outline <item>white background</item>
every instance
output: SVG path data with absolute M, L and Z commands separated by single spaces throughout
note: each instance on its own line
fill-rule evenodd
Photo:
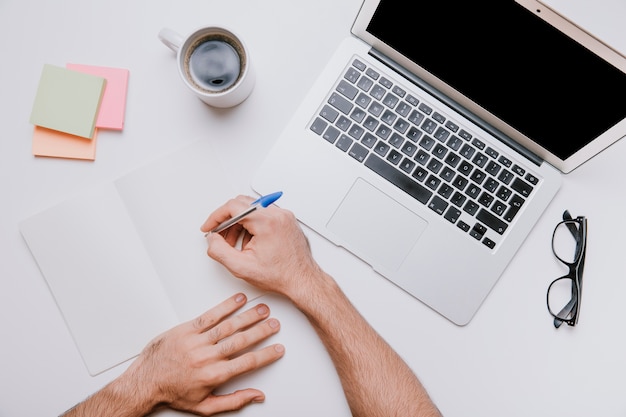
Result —
M 40 1 L 0 0 L 0 230 L 0 417 L 58 415 L 124 371 L 124 365 L 96 377 L 89 376 L 56 305 L 18 229 L 19 221 L 96 184 L 110 181 L 197 140 L 210 140 L 228 168 L 225 173 L 241 193 L 251 193 L 249 182 L 257 166 L 340 39 L 347 35 L 361 2 L 356 0 L 298 2 L 283 0 L 254 1 L 174 0 L 101 1 L 59 0 Z M 416 372 L 445 416 L 625 416 L 626 329 L 622 321 L 626 286 L 624 252 L 626 200 L 624 194 L 626 143 L 623 139 L 567 176 L 561 190 L 470 324 L 465 327 L 456 327 L 370 270 L 365 264 L 307 230 L 316 258 L 336 279 L 359 310 Z M 32 126 L 28 121 L 43 64 L 63 66 L 68 62 L 126 68 L 131 70 L 124 132 L 100 132 L 95 162 L 32 157 L 31 151 Z M 252 96 L 240 106 L 226 110 L 213 110 L 186 91 L 177 73 L 172 52 L 157 40 L 157 33 L 165 25 L 184 34 L 208 24 L 226 25 L 241 35 L 251 51 L 258 78 Z M 551 230 L 567 207 L 573 215 L 587 215 L 590 224 L 581 318 L 578 327 L 554 330 L 545 306 L 545 291 L 550 281 L 566 271 L 554 259 L 550 249 Z M 574 2 L 575 15 L 621 50 L 626 50 L 624 30 L 608 9 L 599 7 L 581 12 L 580 2 Z M 318 398 L 312 383 L 309 401 L 324 401 L 337 406 L 337 416 L 345 412 L 342 393 L 338 388 L 327 398 Z M 335 375 L 323 366 L 314 380 L 334 382 Z M 315 415 L 305 402 L 297 415 Z M 316 341 L 312 340 L 310 361 L 315 361 Z

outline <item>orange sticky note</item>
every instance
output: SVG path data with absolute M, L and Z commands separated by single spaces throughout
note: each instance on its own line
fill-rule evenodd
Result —
M 50 129 L 38 126 L 35 126 L 33 135 L 32 146 L 33 155 L 38 156 L 90 160 L 95 160 L 97 132 L 96 128 L 92 139 L 85 138 Z
M 107 80 L 100 108 L 96 122 L 96 127 L 104 129 L 123 130 L 129 74 L 128 69 L 105 67 L 68 63 L 65 68 L 101 77 Z

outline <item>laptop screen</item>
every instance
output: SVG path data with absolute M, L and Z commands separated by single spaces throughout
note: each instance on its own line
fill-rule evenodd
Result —
M 562 160 L 566 159 L 626 117 L 626 74 L 513 1 L 493 0 L 480 3 L 465 1 L 420 1 L 418 11 L 409 15 L 404 0 L 381 0 L 367 28 L 367 32 L 393 48 L 524 135 Z

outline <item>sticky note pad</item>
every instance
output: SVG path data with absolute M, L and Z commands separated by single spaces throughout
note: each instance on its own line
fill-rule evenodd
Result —
M 33 155 L 38 156 L 76 159 L 91 160 L 95 160 L 96 148 L 97 128 L 91 140 L 89 139 L 38 126 L 35 126 L 32 143 L 32 149 Z
M 31 124 L 91 139 L 94 134 L 96 122 L 106 83 L 105 78 L 46 64 L 43 69 L 30 119 Z
M 124 125 L 126 101 L 129 73 L 128 69 L 105 67 L 67 63 L 66 68 L 77 71 L 102 77 L 107 80 L 101 104 L 96 123 L 96 127 L 103 129 L 122 130 Z

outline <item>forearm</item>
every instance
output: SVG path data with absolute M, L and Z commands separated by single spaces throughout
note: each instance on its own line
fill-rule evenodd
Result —
M 314 290 L 307 288 L 306 294 L 292 296 L 294 302 L 310 320 L 327 349 L 337 369 L 350 408 L 354 417 L 380 416 L 440 416 L 440 413 L 415 375 L 408 366 L 365 320 L 352 305 L 333 279 L 323 272 L 318 272 L 315 277 L 309 277 L 311 286 L 315 286 Z
M 121 377 L 113 381 L 96 393 L 84 401 L 78 404 L 59 417 L 80 417 L 103 416 L 128 417 L 135 417 L 144 416 L 154 411 L 156 404 L 151 403 L 149 395 L 144 395 L 139 387 L 130 380 L 127 375 L 122 375 Z

